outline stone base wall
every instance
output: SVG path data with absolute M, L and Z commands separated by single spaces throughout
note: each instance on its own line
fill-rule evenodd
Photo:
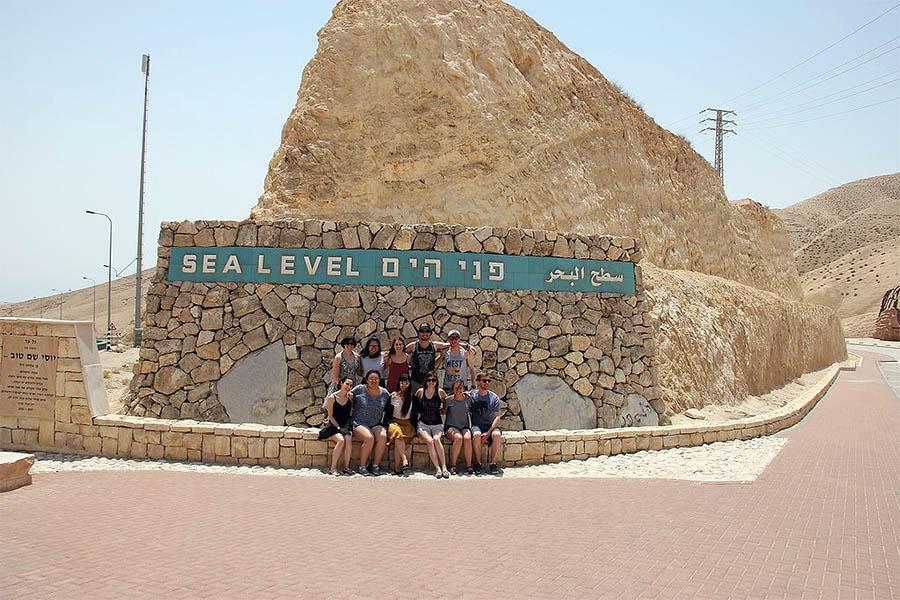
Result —
M 521 430 L 527 427 L 515 386 L 527 373 L 559 380 L 591 407 L 590 427 L 615 427 L 628 423 L 636 402 L 665 422 L 654 357 L 656 349 L 639 267 L 635 266 L 637 293 L 632 296 L 603 293 L 507 291 L 489 289 L 227 283 L 168 282 L 167 273 L 173 247 L 230 247 L 424 250 L 576 258 L 638 262 L 642 255 L 634 239 L 488 227 L 474 229 L 448 225 L 411 225 L 309 221 L 239 222 L 200 221 L 163 224 L 160 232 L 158 267 L 147 297 L 143 341 L 126 411 L 135 416 L 225 422 L 231 420 L 219 397 L 219 381 L 251 353 L 278 348 L 287 364 L 283 424 L 290 426 L 318 425 L 337 342 L 347 334 L 362 339 L 377 334 L 386 350 L 392 338 L 415 339 L 415 326 L 425 320 L 436 328 L 436 339 L 445 339 L 449 329 L 460 329 L 463 339 L 477 347 L 476 366 L 495 372 L 495 391 L 503 398 L 504 430 Z
M 164 459 L 221 464 L 240 464 L 323 468 L 330 464 L 332 445 L 317 439 L 318 430 L 310 428 L 168 420 L 120 415 L 94 417 L 90 424 L 58 423 L 55 436 L 41 435 L 43 423 L 30 419 L 3 419 L 0 423 L 0 449 L 57 452 L 137 458 Z M 841 370 L 853 370 L 855 365 L 833 365 L 821 384 L 793 400 L 785 406 L 762 416 L 715 424 L 680 427 L 670 426 L 583 430 L 579 431 L 505 432 L 503 465 L 510 466 L 550 463 L 601 456 L 689 446 L 769 435 L 798 423 L 824 395 Z M 424 446 L 417 442 L 413 448 L 413 464 L 418 468 L 430 464 Z M 391 453 L 386 451 L 382 466 L 388 467 Z M 354 457 L 358 457 L 358 444 L 354 444 Z

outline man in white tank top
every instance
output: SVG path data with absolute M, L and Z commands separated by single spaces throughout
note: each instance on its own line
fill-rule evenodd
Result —
M 442 388 L 449 393 L 452 388 L 453 382 L 457 380 L 462 380 L 464 384 L 468 384 L 470 389 L 475 387 L 475 368 L 472 353 L 460 344 L 460 332 L 455 329 L 449 332 L 448 336 L 449 346 L 441 352 L 445 374 Z

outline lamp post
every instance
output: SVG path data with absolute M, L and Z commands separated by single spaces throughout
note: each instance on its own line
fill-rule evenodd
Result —
M 82 280 L 88 280 L 92 282 L 93 301 L 92 322 L 94 331 L 96 332 L 96 281 L 92 278 L 83 275 Z
M 111 218 L 106 214 L 101 212 L 86 210 L 87 214 L 103 216 L 109 221 L 109 251 L 108 272 L 107 317 L 107 328 L 106 333 L 107 349 L 109 349 L 111 338 L 111 291 L 112 269 L 112 254 L 113 232 L 113 223 Z
M 142 265 L 142 236 L 144 201 L 144 185 L 146 150 L 147 124 L 148 98 L 148 91 L 150 71 L 150 54 L 142 54 L 142 72 L 145 78 L 143 112 L 142 140 L 140 170 L 139 203 L 138 219 L 136 271 L 135 280 L 135 307 L 133 341 L 133 347 L 140 347 L 142 336 L 141 309 Z

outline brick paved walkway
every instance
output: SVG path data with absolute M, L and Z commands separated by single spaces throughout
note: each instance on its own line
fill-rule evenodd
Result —
M 0 496 L 0 598 L 241 597 L 389 597 L 762 598 L 900 598 L 900 401 L 882 381 L 873 354 L 869 352 L 859 371 L 844 373 L 806 421 L 783 433 L 790 441 L 759 479 L 751 484 L 712 484 L 656 480 L 563 479 L 414 481 L 410 480 L 249 477 L 167 472 L 103 472 L 36 475 L 34 486 Z

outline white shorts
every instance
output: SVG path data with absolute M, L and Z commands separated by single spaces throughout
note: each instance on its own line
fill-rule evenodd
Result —
M 429 436 L 434 437 L 438 436 L 443 434 L 444 430 L 444 426 L 442 424 L 430 425 L 420 422 L 417 426 L 417 431 L 421 432 L 422 431 L 426 432 Z

